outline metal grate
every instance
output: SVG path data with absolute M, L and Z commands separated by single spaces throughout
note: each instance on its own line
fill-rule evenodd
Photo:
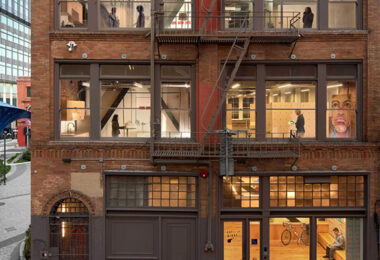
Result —
M 50 247 L 54 248 L 58 248 L 58 256 L 60 260 L 85 260 L 89 259 L 88 252 L 88 226 L 89 220 L 87 207 L 80 201 L 73 198 L 67 198 L 58 202 L 53 206 L 50 217 Z
M 109 176 L 107 179 L 107 208 L 140 208 L 163 207 L 194 208 L 196 207 L 196 177 L 176 176 Z

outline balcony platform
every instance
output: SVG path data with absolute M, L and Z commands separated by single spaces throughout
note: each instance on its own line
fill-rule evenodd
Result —
M 158 43 L 171 44 L 203 44 L 211 44 L 215 43 L 224 44 L 222 43 L 228 44 L 232 43 L 238 33 L 237 31 L 206 32 L 202 33 L 194 31 L 178 30 L 173 31 L 169 30 L 158 33 L 156 36 Z M 243 42 L 245 38 L 250 37 L 251 39 L 251 43 L 277 43 L 290 44 L 294 42 L 299 39 L 301 35 L 298 30 L 285 30 L 283 31 L 254 31 L 246 32 L 239 34 L 238 38 L 238 42 Z

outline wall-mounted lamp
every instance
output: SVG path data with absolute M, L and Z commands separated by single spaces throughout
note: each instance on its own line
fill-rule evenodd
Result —
M 65 45 L 68 47 L 68 51 L 71 52 L 72 52 L 75 47 L 77 47 L 77 45 L 74 41 L 70 41 Z

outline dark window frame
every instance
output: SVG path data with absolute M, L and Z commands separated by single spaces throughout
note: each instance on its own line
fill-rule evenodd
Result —
M 88 20 L 86 28 L 61 28 L 60 23 L 60 19 L 59 2 L 63 0 L 54 0 L 54 24 L 55 30 L 68 31 L 101 31 L 105 32 L 110 31 L 123 31 L 127 32 L 129 31 L 133 32 L 140 31 L 142 32 L 151 30 L 149 28 L 100 28 L 100 21 L 98 18 L 100 15 L 100 0 L 88 0 Z M 329 1 L 317 0 L 317 9 L 314 13 L 317 18 L 317 28 L 313 29 L 307 28 L 308 29 L 300 28 L 300 30 L 317 32 L 319 30 L 344 30 L 348 31 L 353 30 L 363 30 L 363 0 L 356 0 L 356 28 L 329 28 L 328 23 Z M 264 18 L 257 18 L 253 17 L 253 26 L 247 30 L 260 31 L 266 30 Z M 254 14 L 260 13 L 264 13 L 264 0 L 259 1 L 254 3 L 253 8 Z M 197 9 L 196 2 L 192 0 L 192 13 L 193 17 L 198 17 L 199 14 Z M 156 11 L 161 9 L 160 5 L 163 1 L 151 1 L 151 8 L 154 7 Z M 192 22 L 192 29 L 164 29 L 160 20 L 159 25 L 160 30 L 195 30 L 196 28 Z M 224 13 L 225 0 L 223 0 L 220 6 L 220 12 Z M 225 31 L 223 15 L 220 19 L 222 29 Z M 302 18 L 302 12 L 301 15 L 301 20 Z
M 256 97 L 265 97 L 265 82 L 275 80 L 308 81 L 312 81 L 316 82 L 316 105 L 315 109 L 316 113 L 316 128 L 315 138 L 311 139 L 302 139 L 302 140 L 334 142 L 345 142 L 349 141 L 356 142 L 363 140 L 363 93 L 362 64 L 362 60 L 345 61 L 336 61 L 311 61 L 307 62 L 303 61 L 286 62 L 280 61 L 265 61 L 245 62 L 241 65 L 251 65 L 252 67 L 257 69 L 255 80 L 256 80 Z M 326 129 L 327 95 L 327 80 L 356 80 L 356 136 L 353 138 L 327 138 Z M 272 77 L 266 77 L 266 65 L 282 65 L 293 66 L 312 65 L 316 66 L 316 75 L 314 79 L 306 76 Z M 264 133 L 266 132 L 266 103 L 265 98 L 256 98 L 256 133 Z M 326 65 L 351 65 L 356 66 L 355 72 L 356 76 L 327 76 Z M 226 125 L 226 103 L 224 103 L 221 116 L 221 124 L 224 128 Z M 256 140 L 264 141 L 266 137 L 260 134 L 256 134 Z M 222 78 L 226 80 L 226 70 Z M 240 80 L 240 77 L 235 77 L 235 80 Z M 247 76 L 243 78 L 247 81 Z M 234 64 L 233 62 L 229 62 L 229 64 Z
M 201 206 L 200 197 L 200 187 L 199 172 L 177 172 L 167 171 L 163 172 L 157 171 L 140 171 L 118 170 L 104 170 L 105 178 L 106 180 L 108 176 L 155 176 L 160 177 L 164 176 L 187 177 L 194 177 L 195 179 L 196 194 L 195 195 L 195 207 L 190 208 L 176 207 L 149 207 L 127 208 L 108 208 L 107 205 L 108 198 L 107 192 L 105 192 L 103 198 L 104 208 L 104 212 L 107 214 L 114 212 L 134 212 L 138 211 L 143 212 L 177 212 L 200 213 L 200 204 Z M 107 189 L 107 181 L 103 181 L 103 189 L 106 191 Z
M 54 67 L 54 139 L 58 141 L 106 141 L 139 142 L 146 142 L 150 137 L 122 137 L 118 138 L 108 137 L 101 137 L 101 120 L 100 115 L 101 103 L 101 85 L 100 83 L 101 79 L 125 79 L 150 80 L 150 76 L 110 76 L 106 77 L 100 76 L 100 65 L 150 65 L 149 61 L 129 61 L 83 60 L 55 60 Z M 60 79 L 76 79 L 89 80 L 91 85 L 90 92 L 90 106 L 91 110 L 90 117 L 90 133 L 89 137 L 60 137 Z M 160 88 L 161 80 L 160 69 L 161 65 L 179 65 L 190 66 L 190 74 L 189 78 L 191 82 L 190 99 L 190 111 L 191 133 L 191 137 L 183 140 L 195 141 L 196 117 L 196 87 L 195 62 L 183 61 L 171 61 L 169 62 L 157 62 L 155 66 L 155 86 L 151 86 L 151 132 L 159 130 L 155 137 L 161 140 L 161 124 L 155 124 L 152 122 L 161 122 L 161 108 L 160 95 L 153 96 L 152 93 L 160 93 Z M 68 75 L 60 76 L 60 65 L 78 65 L 85 65 L 86 64 L 90 66 L 90 72 L 89 76 L 72 76 Z M 178 81 L 186 78 L 169 78 L 164 81 Z

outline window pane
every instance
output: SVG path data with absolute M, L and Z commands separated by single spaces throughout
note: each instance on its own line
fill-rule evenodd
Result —
M 329 3 L 329 15 L 328 13 L 329 28 L 356 28 L 356 9 L 357 3 L 356 1 L 338 0 L 330 0 Z
M 161 77 L 164 78 L 190 78 L 191 76 L 191 67 L 189 66 L 161 66 Z
M 66 65 L 61 65 L 60 67 L 61 71 L 60 72 L 61 76 L 90 76 L 90 66 L 88 65 L 81 65 L 70 64 Z
M 317 73 L 317 69 L 315 65 L 297 65 L 293 66 L 283 65 L 268 65 L 270 66 L 266 66 L 266 76 L 269 77 L 293 77 L 312 78 L 316 78 Z
M 231 86 L 227 94 L 226 103 L 226 128 L 233 130 L 244 130 L 250 136 L 255 136 L 256 121 L 255 123 L 256 90 L 256 82 L 250 81 L 235 81 Z M 245 134 L 243 132 L 238 134 Z
M 161 86 L 161 137 L 180 137 L 189 138 L 191 134 L 190 101 L 190 82 L 185 82 L 181 83 L 163 83 Z
M 315 101 L 315 93 L 316 87 L 314 82 L 293 82 L 278 81 L 274 82 L 266 82 L 266 125 L 267 137 L 274 138 L 284 138 L 289 137 L 291 131 L 296 133 L 300 137 L 315 138 L 316 125 L 315 110 L 316 106 Z
M 328 109 L 326 117 L 327 119 L 327 136 L 333 138 L 356 138 L 356 81 L 329 81 L 327 84 L 327 109 Z
M 352 259 L 363 260 L 363 219 L 359 218 L 317 218 L 317 260 L 324 260 L 323 255 L 328 255 L 335 259 Z M 328 244 L 334 244 L 336 245 L 328 248 Z
M 228 29 L 251 28 L 253 27 L 252 13 L 253 9 L 253 5 L 251 1 L 241 0 L 226 0 L 225 3 L 224 7 L 225 23 L 225 28 Z
M 356 78 L 357 74 L 357 66 L 355 65 L 327 65 L 327 77 L 341 77 Z
M 183 177 L 173 176 L 169 177 L 165 176 L 156 176 L 152 177 L 148 176 L 143 177 L 139 176 L 111 176 L 107 178 L 107 206 L 113 208 L 146 207 L 171 207 L 196 208 L 196 184 L 195 177 Z M 180 181 L 179 179 L 184 179 Z
M 270 203 L 271 207 L 339 207 L 343 206 L 354 207 L 364 207 L 364 195 L 365 189 L 363 183 L 361 183 L 363 176 L 341 176 L 333 176 L 325 178 L 317 177 L 305 177 L 299 176 L 295 179 L 296 183 L 294 183 L 294 176 L 283 176 L 279 178 L 279 182 L 274 176 L 270 180 Z
M 270 224 L 269 233 L 270 231 L 270 260 L 282 260 L 287 257 L 291 259 L 300 259 L 305 260 L 310 259 L 310 229 L 309 218 L 290 217 L 288 218 L 270 218 L 269 222 Z
M 60 102 L 61 124 L 61 136 L 84 137 L 89 137 L 90 119 L 90 84 L 88 81 L 68 80 L 60 80 Z
M 76 1 L 62 1 L 59 3 L 60 15 L 60 24 L 61 28 L 83 28 L 87 27 L 88 11 L 88 6 L 87 1 L 83 1 L 80 0 Z
M 192 4 L 191 0 L 178 1 L 172 0 L 164 0 L 164 21 L 163 21 L 165 29 L 192 29 Z
M 223 207 L 228 208 L 259 208 L 259 177 L 255 176 L 250 176 L 240 177 L 234 176 L 236 177 L 230 177 L 227 181 L 226 177 L 223 177 Z
M 150 28 L 151 22 L 151 2 L 148 0 L 140 0 L 136 1 L 134 0 L 130 1 L 120 0 L 118 1 L 101 1 L 100 6 L 100 24 L 101 28 Z
M 150 86 L 149 82 L 139 81 L 113 80 L 103 80 L 101 83 L 102 94 L 101 92 L 101 104 L 102 108 L 101 113 L 101 137 L 150 137 Z
M 288 1 L 284 1 L 265 1 L 265 5 L 264 9 L 265 15 L 265 24 L 266 28 L 286 29 L 291 27 L 291 24 L 297 28 L 317 28 L 317 1 L 293 1 L 295 0 Z M 300 19 L 298 20 L 294 18 L 299 15 Z
M 150 66 L 148 65 L 101 65 L 100 68 L 100 73 L 102 77 L 111 76 L 150 76 Z

